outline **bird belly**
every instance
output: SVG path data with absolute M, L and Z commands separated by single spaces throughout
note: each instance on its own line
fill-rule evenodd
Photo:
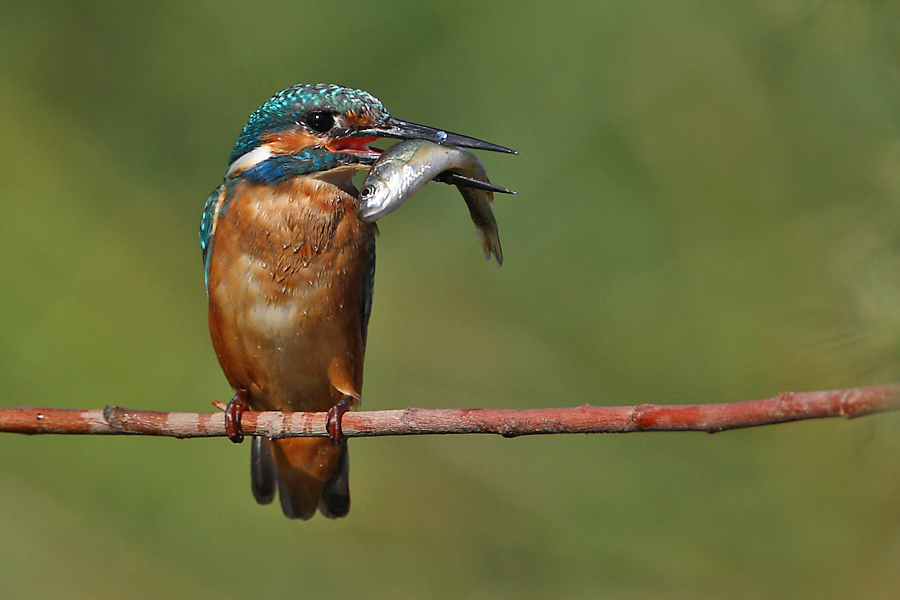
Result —
M 248 390 L 251 409 L 325 411 L 346 395 L 361 395 L 363 356 L 362 307 L 365 270 L 374 250 L 374 231 L 356 218 L 357 199 L 333 184 L 306 178 L 298 178 L 279 187 L 238 183 L 225 214 L 218 219 L 210 259 L 209 288 L 209 319 L 214 347 L 226 377 L 234 388 Z

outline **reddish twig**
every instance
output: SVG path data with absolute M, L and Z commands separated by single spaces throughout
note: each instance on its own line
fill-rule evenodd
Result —
M 815 418 L 842 417 L 852 418 L 880 412 L 900 410 L 900 383 L 875 387 L 813 392 L 784 393 L 775 398 L 731 403 L 691 405 L 641 405 L 626 407 L 602 407 L 587 405 L 570 408 L 524 409 L 409 409 L 348 413 L 343 417 L 343 434 L 348 437 L 439 434 L 490 433 L 511 437 L 522 435 L 565 433 L 620 433 L 644 431 L 694 431 L 713 432 Z M 220 413 L 187 413 L 144 411 L 109 406 L 102 410 L 27 408 L 0 409 L 0 432 L 31 434 L 140 434 L 183 438 L 225 436 L 224 415 Z M 325 413 L 245 412 L 242 417 L 243 430 L 248 435 L 263 435 L 271 438 L 313 436 L 326 437 Z

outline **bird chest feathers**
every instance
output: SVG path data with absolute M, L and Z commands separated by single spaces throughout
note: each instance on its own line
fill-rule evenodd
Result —
M 292 297 L 298 299 L 307 297 L 320 287 L 339 285 L 353 265 L 367 256 L 374 239 L 371 227 L 360 222 L 356 216 L 357 200 L 335 184 L 310 177 L 297 177 L 276 186 L 240 182 L 231 192 L 234 196 L 216 224 L 216 246 L 224 248 L 228 256 L 222 256 L 213 248 L 212 269 L 224 261 L 233 276 L 240 277 L 257 297 L 275 305 Z M 230 239 L 219 245 L 219 239 Z M 233 293 L 234 287 L 227 287 Z
M 359 387 L 362 368 L 342 368 L 340 378 L 330 372 L 351 357 L 361 364 L 363 348 L 363 316 L 360 307 L 364 302 L 366 274 L 374 253 L 374 228 L 361 222 L 356 215 L 358 206 L 355 197 L 333 183 L 308 177 L 297 177 L 275 186 L 240 182 L 228 191 L 232 195 L 214 223 L 215 241 L 211 247 L 209 281 L 211 333 L 218 356 L 229 380 L 236 387 L 250 390 L 255 403 L 267 408 L 325 410 L 333 403 L 332 390 Z

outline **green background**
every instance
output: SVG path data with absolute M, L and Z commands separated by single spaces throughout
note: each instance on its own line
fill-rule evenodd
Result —
M 434 184 L 382 222 L 364 407 L 530 407 L 736 401 L 800 390 L 866 385 L 895 380 L 900 352 L 900 65 L 900 14 L 894 3 L 851 1 L 492 3 L 157 2 L 152 4 L 6 1 L 0 21 L 0 370 L 2 405 L 206 411 L 231 395 L 209 344 L 197 228 L 206 194 L 221 181 L 232 146 L 249 113 L 276 91 L 298 82 L 332 82 L 370 90 L 397 116 L 516 147 L 522 156 L 481 155 L 494 181 L 520 192 L 495 201 L 506 263 L 484 263 L 474 229 L 455 190 Z M 217 440 L 1 436 L 0 451 L 0 595 L 4 598 L 216 598 L 279 597 L 456 598 L 896 598 L 900 593 L 900 452 L 895 415 L 833 420 L 710 435 L 696 433 L 518 438 L 475 436 L 373 439 L 352 441 L 353 511 L 343 521 L 288 522 L 277 508 L 255 506 L 248 485 L 248 447 Z

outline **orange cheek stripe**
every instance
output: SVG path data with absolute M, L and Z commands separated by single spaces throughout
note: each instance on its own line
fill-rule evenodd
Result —
M 370 126 L 375 124 L 375 119 L 369 114 L 360 114 L 353 111 L 343 114 L 343 118 L 347 125 L 352 126 Z
M 268 134 L 262 137 L 263 142 L 269 146 L 273 154 L 293 154 L 306 147 L 323 145 L 321 139 L 305 131 L 297 129 Z

